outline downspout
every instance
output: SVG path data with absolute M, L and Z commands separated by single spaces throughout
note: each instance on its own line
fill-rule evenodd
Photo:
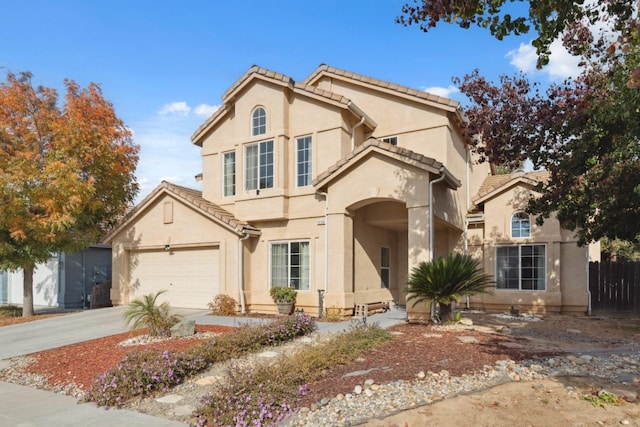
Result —
M 469 213 L 470 203 L 470 153 L 468 144 L 466 150 L 465 168 L 466 178 L 466 210 L 467 214 Z M 464 236 L 464 254 L 468 256 L 468 235 L 469 221 L 467 215 L 465 215 Z M 470 297 L 471 296 L 467 295 L 465 300 L 466 304 L 466 309 L 470 311 Z
M 241 307 L 241 314 L 246 314 L 246 309 L 244 293 L 243 284 L 243 241 L 249 238 L 251 234 L 246 234 L 242 229 L 240 233 L 243 233 L 243 237 L 239 238 L 238 249 L 238 283 L 239 295 Z
M 433 184 L 443 181 L 445 179 L 444 170 L 444 165 L 439 169 L 440 177 L 436 179 L 429 182 L 429 190 L 428 194 L 429 200 L 429 237 L 430 261 L 434 261 L 435 257 L 434 244 L 434 229 L 433 206 Z M 433 301 L 430 307 L 430 313 L 431 319 L 436 319 L 436 301 Z
M 442 165 L 439 171 L 440 177 L 434 180 L 430 181 L 429 186 L 429 241 L 430 257 L 430 261 L 433 261 L 435 257 L 434 254 L 434 229 L 433 206 L 433 184 L 441 182 L 445 179 L 444 170 L 446 169 Z
M 356 125 L 352 126 L 351 131 L 351 150 L 353 151 L 355 148 L 355 129 L 360 126 L 365 122 L 366 118 L 366 117 L 363 112 L 361 115 L 361 119 Z M 355 106 L 350 103 L 349 101 L 349 107 Z
M 323 298 L 325 298 L 328 290 L 328 246 L 328 227 L 328 193 L 326 192 L 316 191 L 316 194 L 323 196 L 325 199 L 325 211 L 324 213 L 325 230 L 324 258 L 324 291 Z M 326 310 L 326 304 L 323 304 L 324 309 Z M 317 314 L 321 315 L 324 313 L 319 313 Z
M 590 290 L 590 272 L 589 263 L 590 261 L 589 248 L 587 244 L 586 251 L 586 281 L 587 293 L 588 301 L 587 312 L 587 316 L 591 316 L 592 312 L 592 303 L 591 298 L 592 298 Z

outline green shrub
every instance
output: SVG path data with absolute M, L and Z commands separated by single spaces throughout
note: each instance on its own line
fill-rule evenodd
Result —
M 138 329 L 146 327 L 149 329 L 149 335 L 154 336 L 171 336 L 171 327 L 179 322 L 180 316 L 170 314 L 170 306 L 168 302 L 164 302 L 158 305 L 156 302 L 158 297 L 166 291 L 160 291 L 154 294 L 143 295 L 141 299 L 137 299 L 131 302 L 129 307 L 125 313 L 125 321 L 130 324 L 132 329 Z
M 232 316 L 236 313 L 236 309 L 237 303 L 235 299 L 225 294 L 219 294 L 213 299 L 215 300 L 207 305 L 212 310 L 213 314 L 227 316 Z
M 4 306 L 0 306 L 0 317 L 21 317 L 22 315 L 22 308 L 14 305 L 6 305 Z
M 297 299 L 297 292 L 294 288 L 288 287 L 275 286 L 270 289 L 270 294 L 272 298 L 275 303 L 291 303 L 295 304 Z

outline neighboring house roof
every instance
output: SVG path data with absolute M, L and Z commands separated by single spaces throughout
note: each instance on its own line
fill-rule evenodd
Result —
M 496 175 L 488 176 L 482 184 L 477 194 L 472 198 L 472 202 L 477 206 L 481 204 L 512 187 L 519 184 L 526 184 L 530 186 L 534 186 L 549 179 L 549 171 L 544 171 L 526 172 L 521 171 L 510 174 Z
M 372 130 L 378 125 L 349 99 L 341 95 L 326 91 L 316 87 L 302 83 L 296 83 L 291 77 L 254 65 L 234 83 L 231 86 L 223 95 L 222 100 L 224 104 L 197 129 L 193 134 L 191 138 L 192 142 L 198 146 L 202 145 L 202 137 L 218 122 L 230 111 L 235 100 L 237 93 L 253 81 L 257 79 L 270 82 L 287 88 L 295 93 L 322 101 L 347 110 L 359 118 L 365 117 L 364 124 Z
M 418 167 L 435 174 L 444 174 L 446 182 L 450 188 L 455 189 L 461 186 L 461 182 L 446 169 L 443 164 L 434 159 L 401 147 L 395 146 L 372 137 L 369 137 L 366 141 L 318 176 L 313 182 L 314 187 L 319 188 L 327 184 L 338 176 L 344 171 L 364 157 L 369 153 L 374 151 L 384 155 Z
M 373 78 L 359 74 L 329 66 L 325 64 L 321 64 L 318 68 L 307 77 L 303 82 L 304 84 L 313 85 L 324 76 L 355 82 L 361 85 L 368 86 L 384 92 L 392 93 L 397 96 L 414 98 L 413 99 L 456 114 L 461 121 L 463 121 L 459 102 L 405 86 L 390 82 Z
M 145 208 L 164 194 L 169 194 L 183 202 L 195 210 L 233 232 L 240 234 L 247 232 L 251 232 L 255 233 L 261 230 L 245 222 L 239 220 L 230 213 L 219 206 L 203 198 L 200 191 L 180 186 L 163 181 L 132 210 L 127 214 L 114 230 L 113 230 L 104 238 L 103 242 L 109 242 L 122 230 L 143 212 Z

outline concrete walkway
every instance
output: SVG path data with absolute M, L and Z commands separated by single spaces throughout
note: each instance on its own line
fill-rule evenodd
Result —
M 60 427 L 85 427 L 138 426 L 142 427 L 187 426 L 185 424 L 126 410 L 105 410 L 89 403 L 78 404 L 77 400 L 72 397 L 0 381 L 0 427 L 37 427 L 41 426 Z M 0 370 L 9 365 L 6 359 L 128 331 L 123 319 L 125 307 L 114 307 L 86 311 L 0 328 Z M 244 317 L 209 316 L 209 310 L 174 310 L 179 314 L 189 319 L 195 319 L 197 324 L 208 324 L 234 326 L 242 324 L 264 322 L 269 320 Z M 377 324 L 381 327 L 386 328 L 405 321 L 406 313 L 402 310 L 393 310 L 371 316 L 367 320 L 368 324 Z M 345 331 L 362 320 L 351 320 L 336 323 L 318 322 L 318 331 L 323 332 L 340 332 Z

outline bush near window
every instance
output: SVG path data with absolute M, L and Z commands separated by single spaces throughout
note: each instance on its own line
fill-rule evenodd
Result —
M 291 303 L 295 304 L 297 297 L 297 293 L 295 289 L 291 287 L 279 286 L 275 286 L 270 289 L 270 294 L 272 298 L 275 303 Z
M 236 331 L 216 337 L 199 346 L 183 351 L 135 351 L 129 354 L 116 366 L 98 377 L 85 397 L 85 401 L 92 401 L 103 407 L 120 407 L 128 400 L 134 397 L 149 395 L 160 390 L 167 390 L 171 387 L 181 383 L 186 379 L 204 370 L 212 364 L 238 357 L 266 346 L 275 346 L 312 332 L 316 329 L 315 321 L 307 315 L 298 315 L 252 326 L 243 325 Z

